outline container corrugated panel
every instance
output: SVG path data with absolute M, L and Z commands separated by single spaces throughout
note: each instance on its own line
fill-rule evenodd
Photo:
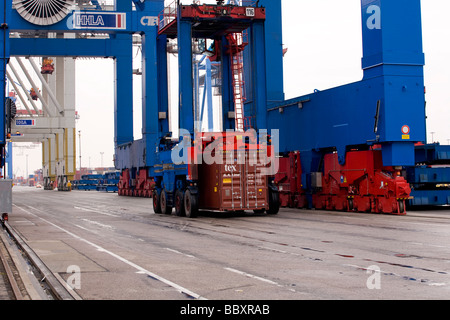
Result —
M 224 211 L 254 210 L 263 209 L 268 209 L 268 181 L 267 176 L 262 174 L 262 170 L 265 166 L 250 161 L 249 156 L 252 154 L 247 151 L 236 153 L 223 151 L 223 163 L 203 164 L 199 165 L 199 208 L 206 209 Z

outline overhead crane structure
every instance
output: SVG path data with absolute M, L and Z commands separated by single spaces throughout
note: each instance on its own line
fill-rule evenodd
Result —
M 25 1 L 15 0 L 6 2 L 1 12 L 3 18 L 2 31 L 2 74 L 7 72 L 7 64 L 15 56 L 19 65 L 24 57 L 51 57 L 55 59 L 73 57 L 108 57 L 114 59 L 115 81 L 114 131 L 115 135 L 115 167 L 123 171 L 120 194 L 128 194 L 130 190 L 136 192 L 137 177 L 143 177 L 146 185 L 153 181 L 158 201 L 163 191 L 169 206 L 174 204 L 175 190 L 181 189 L 192 195 L 191 204 L 196 204 L 196 187 L 188 188 L 188 165 L 182 161 L 176 174 L 162 170 L 171 160 L 168 148 L 177 137 L 170 138 L 168 118 L 168 85 L 167 40 L 171 36 L 158 29 L 158 15 L 164 11 L 164 1 L 114 1 L 113 7 L 106 10 L 95 1 L 43 1 L 39 0 Z M 186 6 L 177 5 L 178 17 L 176 27 L 177 32 L 179 67 L 180 127 L 194 139 L 194 123 L 192 71 L 192 31 L 195 37 L 215 37 L 224 38 L 230 33 L 240 32 L 250 27 L 256 19 L 263 19 L 264 15 L 256 16 L 265 9 L 252 4 L 245 7 L 234 5 L 213 5 L 206 8 L 217 12 L 205 17 L 181 17 Z M 142 60 L 142 109 L 143 113 L 142 140 L 133 139 L 132 41 L 135 34 L 141 36 Z M 234 129 L 236 114 L 240 115 L 239 126 L 243 124 L 242 98 L 240 91 L 231 91 L 231 85 L 238 83 L 242 91 L 242 82 L 230 81 L 224 110 L 226 123 L 223 129 Z M 58 99 L 62 108 L 52 109 L 33 83 L 33 87 L 49 118 L 67 115 L 67 103 Z M 65 130 L 68 126 L 51 127 L 50 120 L 38 118 L 30 120 L 35 124 L 45 122 L 42 128 L 52 134 L 52 130 Z M 213 21 L 217 27 L 214 31 L 199 27 L 198 19 Z M 229 73 L 232 55 L 221 57 L 223 65 Z M 239 113 L 235 112 L 233 105 L 236 95 L 241 102 Z M 267 198 L 256 209 L 269 209 Z M 238 46 L 239 50 L 227 48 L 235 54 L 241 53 L 242 48 Z M 259 62 L 263 62 L 264 53 L 260 52 Z M 34 99 L 26 94 L 31 104 Z M 60 69 L 56 63 L 56 75 Z M 33 106 L 36 113 L 42 112 Z M 1 82 L 4 89 L 7 82 Z M 194 4 L 191 9 L 199 6 Z M 182 156 L 187 157 L 186 151 Z
M 222 131 L 235 130 L 234 139 L 245 136 L 244 128 L 278 130 L 279 136 L 277 143 L 280 159 L 280 171 L 276 179 L 283 205 L 327 209 L 404 214 L 404 202 L 410 192 L 408 183 L 396 173 L 405 166 L 414 165 L 414 144 L 425 140 L 425 108 L 420 0 L 361 0 L 363 47 L 362 67 L 365 75 L 361 81 L 288 100 L 284 98 L 281 0 L 242 1 L 239 5 L 218 1 L 217 5 L 200 4 L 196 1 L 189 5 L 176 2 L 174 7 L 165 7 L 162 0 L 115 1 L 111 11 L 105 11 L 94 0 L 87 9 L 73 10 L 69 5 L 89 5 L 88 1 L 58 1 L 67 4 L 45 21 L 31 19 L 37 15 L 19 4 L 24 1 L 13 1 L 20 10 L 13 10 L 11 1 L 5 1 L 5 7 L 0 9 L 1 29 L 1 72 L 5 73 L 9 56 L 68 57 L 112 57 L 115 65 L 115 102 L 114 111 L 115 167 L 122 171 L 119 187 L 120 195 L 153 196 L 155 211 L 168 211 L 179 202 L 179 190 L 191 206 L 197 203 L 198 187 L 194 178 L 196 173 L 188 163 L 197 150 L 207 146 L 204 139 L 193 148 L 196 135 L 194 99 L 195 85 L 193 81 L 193 39 L 213 39 L 212 61 L 220 61 Z M 142 41 L 142 140 L 133 139 L 132 34 L 140 34 Z M 180 137 L 172 137 L 168 119 L 169 108 L 167 46 L 170 38 L 177 39 L 179 118 Z M 269 200 L 277 201 L 277 188 L 269 183 Z M 178 154 L 181 162 L 173 162 L 174 150 L 183 145 L 189 146 Z M 290 191 L 282 190 L 287 178 Z M 81 36 L 87 33 L 94 35 L 91 40 Z M 65 35 L 50 39 L 49 34 Z M 19 32 L 19 37 L 10 36 Z M 266 148 L 273 151 L 273 145 Z

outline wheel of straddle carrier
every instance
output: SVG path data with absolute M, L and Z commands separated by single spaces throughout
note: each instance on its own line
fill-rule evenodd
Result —
M 398 200 L 398 210 L 399 208 L 398 212 L 401 214 L 402 214 L 406 211 L 405 210 L 404 200 Z
M 280 202 L 278 190 L 274 190 L 271 188 L 269 188 L 269 209 L 267 210 L 267 214 L 274 215 L 278 213 L 280 206 Z
M 164 189 L 161 193 L 160 199 L 161 213 L 164 214 L 170 215 L 172 212 L 172 206 L 170 205 L 168 205 L 168 198 L 167 193 Z
M 352 198 L 349 198 L 348 201 L 348 211 L 353 211 L 354 209 L 354 203 Z
M 153 208 L 153 209 L 156 214 L 160 214 L 161 212 L 160 197 L 159 199 L 158 193 L 155 189 L 152 194 Z
M 185 216 L 184 197 L 184 192 L 179 189 L 178 189 L 175 194 L 174 202 L 175 206 L 175 212 L 177 216 Z
M 185 191 L 184 201 L 185 215 L 189 218 L 193 218 L 197 217 L 198 211 L 198 201 L 197 196 L 196 194 L 192 194 L 190 190 Z

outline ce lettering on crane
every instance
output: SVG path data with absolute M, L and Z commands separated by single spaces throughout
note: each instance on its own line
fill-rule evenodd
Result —
M 368 29 L 372 30 L 377 29 L 377 30 L 381 29 L 381 8 L 377 5 L 370 5 L 367 9 L 366 13 L 370 15 L 368 19 L 366 24 Z
M 146 26 L 157 26 L 158 24 L 158 17 L 156 16 L 143 16 L 140 20 L 141 25 Z

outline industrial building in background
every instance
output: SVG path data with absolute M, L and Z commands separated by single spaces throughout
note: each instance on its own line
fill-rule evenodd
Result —
M 284 98 L 281 0 L 237 1 L 218 1 L 214 4 L 172 2 L 169 6 L 162 0 L 114 1 L 110 7 L 96 1 L 10 0 L 1 8 L 0 63 L 2 101 L 0 113 L 7 115 L 0 123 L 0 148 L 6 150 L 8 141 L 40 141 L 43 146 L 43 173 L 45 189 L 69 190 L 68 183 L 75 177 L 75 124 L 74 57 L 109 57 L 114 59 L 115 77 L 114 133 L 115 149 L 115 167 L 121 174 L 117 184 L 119 196 L 145 196 L 153 198 L 153 208 L 156 213 L 170 214 L 174 208 L 177 215 L 195 216 L 200 209 L 227 211 L 251 210 L 276 214 L 279 206 L 396 214 L 405 214 L 408 201 L 417 189 L 422 191 L 422 205 L 438 190 L 440 194 L 432 204 L 450 204 L 449 178 L 423 181 L 427 172 L 413 173 L 418 162 L 427 165 L 423 170 L 436 170 L 433 165 L 448 165 L 449 157 L 445 147 L 439 145 L 436 157 L 422 161 L 417 155 L 426 142 L 424 66 L 420 0 L 361 0 L 364 76 L 361 81 L 288 100 Z M 133 136 L 133 37 L 138 37 L 142 52 L 142 139 L 136 141 Z M 168 53 L 177 53 L 179 128 L 170 128 L 169 121 L 174 107 L 170 105 L 169 78 L 172 71 L 168 63 Z M 18 116 L 6 91 L 8 78 L 27 112 Z M 220 118 L 220 130 L 203 132 L 197 120 Z M 42 93 L 29 73 L 26 61 L 42 83 Z M 27 91 L 21 79 L 22 72 L 33 86 Z M 212 102 L 212 87 L 221 103 L 216 107 Z M 448 178 L 448 169 L 444 169 L 435 175 Z M 6 158 L 2 150 L 2 168 Z

